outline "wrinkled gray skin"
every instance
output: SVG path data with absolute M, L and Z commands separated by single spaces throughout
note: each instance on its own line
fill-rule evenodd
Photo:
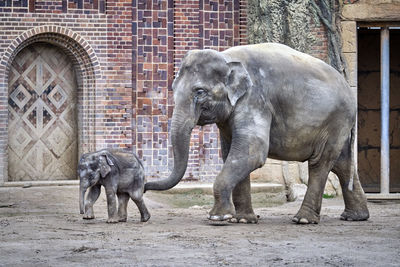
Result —
M 251 203 L 249 174 L 264 164 L 267 157 L 281 160 L 309 162 L 309 184 L 302 206 L 292 221 L 303 224 L 319 222 L 323 192 L 329 171 L 335 172 L 340 179 L 345 205 L 345 209 L 341 216 L 342 220 L 367 220 L 369 216 L 365 196 L 356 172 L 353 152 L 356 111 L 356 97 L 342 76 L 334 69 L 322 61 L 280 44 L 269 43 L 234 47 L 222 52 L 207 50 L 190 51 L 183 60 L 178 75 L 173 84 L 175 107 L 173 115 L 171 135 L 174 154 L 174 168 L 168 179 L 146 183 L 145 190 L 166 190 L 176 185 L 184 175 L 187 165 L 190 135 L 194 126 L 216 123 L 219 128 L 224 166 L 214 182 L 214 206 L 208 215 L 211 220 L 229 220 L 233 222 L 257 222 Z
M 84 214 L 83 219 L 94 219 L 93 205 L 100 195 L 102 185 L 104 186 L 107 198 L 108 214 L 108 218 L 107 223 L 127 222 L 127 205 L 130 198 L 136 203 L 141 215 L 141 222 L 149 221 L 150 215 L 144 203 L 143 198 L 144 186 L 145 180 L 143 167 L 139 159 L 133 154 L 120 151 L 116 151 L 104 149 L 100 151 L 82 155 L 78 167 L 78 174 L 80 178 L 80 213 Z M 118 212 L 116 208 L 116 194 L 118 197 Z M 89 190 L 85 201 L 85 194 L 88 188 Z

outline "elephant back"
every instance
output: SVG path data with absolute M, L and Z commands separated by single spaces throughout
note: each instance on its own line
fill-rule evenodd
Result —
M 127 152 L 121 150 L 117 150 L 107 149 L 110 154 L 114 157 L 117 164 L 119 165 L 120 169 L 130 168 L 139 169 L 143 170 L 144 169 L 142 164 L 140 160 L 137 156 L 137 155 L 133 153 Z

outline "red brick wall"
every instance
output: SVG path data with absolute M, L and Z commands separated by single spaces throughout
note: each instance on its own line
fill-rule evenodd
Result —
M 173 156 L 169 136 L 170 120 L 173 108 L 173 96 L 171 86 L 175 74 L 180 66 L 181 60 L 187 51 L 194 49 L 212 48 L 221 51 L 233 46 L 246 43 L 245 18 L 245 1 L 221 0 L 217 1 L 203 0 L 160 0 L 156 1 L 134 0 L 133 5 L 132 27 L 133 39 L 133 67 L 134 107 L 134 129 L 133 144 L 139 156 L 143 160 L 149 177 L 166 177 L 173 166 Z M 218 132 L 215 126 L 208 126 L 204 127 L 196 127 L 192 134 L 190 154 L 185 180 L 212 180 L 221 168 L 222 162 L 219 152 Z
M 135 151 L 142 159 L 149 177 L 165 177 L 172 167 L 172 151 L 168 136 L 173 107 L 173 101 L 171 85 L 182 58 L 189 49 L 213 48 L 220 51 L 232 46 L 246 43 L 245 0 L 127 0 L 123 1 L 111 0 L 61 0 L 57 1 L 11 0 L 0 0 L 0 104 L 0 175 L 0 183 L 7 179 L 7 144 L 8 140 L 7 117 L 7 81 L 8 69 L 17 51 L 28 43 L 51 40 L 55 44 L 62 47 L 75 63 L 80 80 L 78 109 L 84 114 L 79 121 L 81 147 L 80 153 L 106 147 L 118 147 Z M 212 179 L 221 167 L 221 159 L 219 154 L 218 133 L 216 127 L 209 126 L 194 129 L 187 179 Z
M 0 0 L 0 57 L 4 71 L 0 76 L 0 173 L 7 177 L 7 66 L 12 62 L 13 50 L 26 42 L 26 33 L 32 30 L 31 34 L 48 33 L 48 38 L 53 38 L 51 33 L 57 32 L 59 41 L 68 31 L 66 50 L 70 49 L 71 57 L 83 56 L 97 71 L 92 75 L 84 67 L 77 67 L 79 71 L 87 73 L 85 77 L 90 77 L 91 81 L 83 80 L 79 95 L 81 100 L 79 109 L 84 110 L 80 125 L 81 152 L 107 147 L 118 147 L 135 151 L 143 161 L 149 178 L 166 176 L 172 168 L 172 152 L 169 138 L 170 120 L 173 108 L 173 101 L 171 85 L 182 58 L 188 50 L 209 48 L 221 51 L 233 46 L 246 44 L 246 29 L 247 19 L 246 10 L 247 0 L 88 0 L 35 1 L 31 0 Z M 185 179 L 203 180 L 212 180 L 221 168 L 222 164 L 219 149 L 218 131 L 215 126 L 195 127 L 192 136 L 189 163 Z M 327 45 L 324 27 L 315 26 L 314 32 L 318 40 L 313 55 L 326 60 Z M 42 35 L 40 40 L 47 40 Z
M 311 50 L 310 55 L 311 55 L 320 59 L 328 63 L 328 43 L 327 34 L 325 26 L 324 27 L 322 23 L 319 24 L 321 25 L 315 25 L 313 22 L 311 25 L 312 33 L 316 41 Z
M 36 41 L 48 41 L 54 44 L 61 46 L 75 64 L 79 75 L 82 79 L 78 88 L 79 108 L 83 116 L 79 119 L 80 153 L 106 147 L 115 147 L 132 148 L 132 36 L 131 32 L 132 16 L 131 12 L 132 6 L 130 1 L 107 1 L 107 9 L 104 1 L 20 1 L 0 1 L 0 152 L 0 183 L 7 180 L 7 163 L 8 159 L 7 150 L 8 135 L 7 120 L 8 116 L 7 107 L 8 70 L 16 51 L 27 44 Z
M 142 160 L 146 168 L 147 173 L 149 177 L 164 175 L 168 172 L 168 125 L 171 112 L 169 108 L 171 104 L 170 99 L 172 95 L 170 88 L 173 77 L 173 2 L 164 0 L 153 1 L 147 0 L 132 0 L 133 8 L 132 24 L 133 46 L 133 70 L 132 75 L 134 91 L 133 100 L 134 103 L 133 138 L 134 149 Z
M 132 39 L 131 28 L 132 8 L 130 0 L 108 0 L 106 13 L 107 15 L 107 29 L 106 36 L 107 44 L 106 51 L 107 63 L 102 66 L 106 79 L 106 86 L 105 90 L 97 92 L 97 106 L 96 113 L 98 114 L 96 124 L 96 146 L 101 147 L 132 148 L 132 143 L 132 65 Z
M 14 12 L 28 12 L 28 6 L 31 6 L 32 4 L 30 0 L 28 4 L 28 1 L 26 0 L 17 0 L 19 1 L 13 0 L 0 0 L 0 12 L 9 12 L 7 13 Z
M 182 0 L 175 3 L 174 10 L 174 26 L 173 30 L 174 34 L 174 71 L 177 72 L 179 68 L 181 60 L 188 50 L 196 49 L 200 48 L 201 39 L 203 32 L 200 33 L 200 5 L 199 0 Z

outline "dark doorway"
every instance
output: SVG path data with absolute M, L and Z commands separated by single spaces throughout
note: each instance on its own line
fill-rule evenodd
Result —
M 358 28 L 358 168 L 361 182 L 365 191 L 373 193 L 380 192 L 380 164 L 381 124 L 380 69 L 380 35 L 381 29 L 377 27 Z M 400 47 L 400 28 L 390 28 L 390 108 L 389 131 L 390 155 L 390 192 L 400 192 L 400 52 L 397 47 Z

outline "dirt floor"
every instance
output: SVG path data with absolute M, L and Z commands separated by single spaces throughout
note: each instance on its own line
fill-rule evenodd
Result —
M 300 202 L 260 206 L 262 201 L 258 201 L 256 213 L 260 215 L 260 223 L 247 225 L 223 223 L 212 224 L 205 218 L 212 202 L 212 197 L 194 194 L 188 195 L 168 195 L 150 192 L 146 194 L 146 203 L 152 215 L 148 223 L 139 223 L 139 214 L 133 202 L 129 202 L 128 223 L 106 224 L 106 205 L 104 190 L 95 206 L 96 219 L 89 221 L 83 220 L 78 208 L 78 186 L 54 186 L 54 187 L 0 188 L 0 266 L 174 266 L 218 266 L 222 265 L 255 266 L 400 266 L 400 202 L 387 202 L 369 203 L 371 218 L 368 222 L 346 222 L 338 219 L 344 207 L 342 199 L 324 199 L 322 212 L 321 223 L 317 225 L 296 225 L 291 222 L 291 218 L 300 206 Z

